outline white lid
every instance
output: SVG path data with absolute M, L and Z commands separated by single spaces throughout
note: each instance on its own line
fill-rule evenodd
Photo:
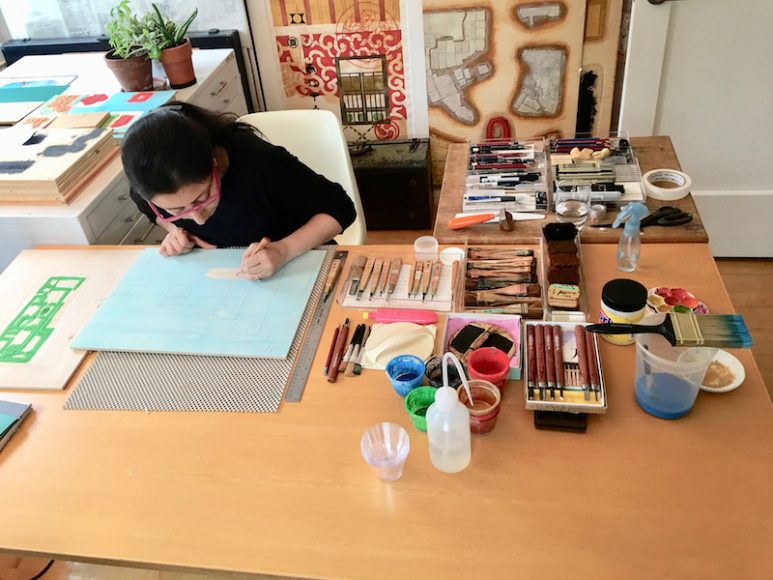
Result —
M 454 409 L 457 404 L 459 403 L 456 389 L 446 386 L 444 386 L 437 389 L 435 396 L 435 404 L 440 412 L 449 412 Z

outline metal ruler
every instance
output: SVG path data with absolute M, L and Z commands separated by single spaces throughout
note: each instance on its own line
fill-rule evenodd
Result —
M 285 390 L 284 402 L 300 402 L 302 398 L 311 369 L 330 310 L 335 299 L 335 286 L 325 301 L 321 292 L 317 305 L 298 353 Z M 333 259 L 341 259 L 341 264 L 339 278 L 337 283 L 344 279 L 343 273 L 345 261 L 348 254 L 348 251 L 336 251 Z

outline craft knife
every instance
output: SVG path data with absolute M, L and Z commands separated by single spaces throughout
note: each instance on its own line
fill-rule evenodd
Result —
M 422 301 L 424 301 L 428 293 L 430 284 L 431 272 L 433 265 L 433 260 L 425 260 L 423 264 L 423 270 L 420 285 L 420 290 Z
M 378 259 L 375 260 L 375 261 L 372 273 L 370 277 L 370 282 L 366 288 L 368 296 L 366 297 L 369 299 L 376 294 L 378 287 L 379 282 L 384 263 L 384 259 Z
M 348 294 L 352 296 L 356 294 L 367 258 L 365 255 L 359 255 L 350 268 L 350 286 Z
M 375 261 L 375 258 L 371 257 L 368 257 L 362 275 L 357 292 L 357 300 L 360 300 L 363 293 L 370 281 L 371 276 Z
M 391 259 L 385 259 L 382 268 L 381 275 L 378 282 L 378 287 L 377 289 L 379 296 L 383 297 L 386 291 L 388 276 L 390 271 Z
M 409 297 L 414 295 L 418 293 L 419 291 L 422 274 L 423 262 L 416 260 L 415 263 L 415 269 L 413 274 L 413 278 L 410 291 L 409 292 Z
M 432 263 L 430 282 L 430 292 L 431 299 L 435 299 L 439 285 L 440 277 L 442 269 L 442 263 L 438 261 Z
M 388 300 L 391 295 L 395 290 L 402 266 L 402 258 L 394 258 L 391 262 L 388 274 L 386 289 L 385 288 L 387 295 L 386 299 Z
M 325 283 L 323 301 L 326 301 L 337 283 L 339 275 L 343 268 L 343 264 L 346 254 L 342 252 L 337 252 L 332 264 Z

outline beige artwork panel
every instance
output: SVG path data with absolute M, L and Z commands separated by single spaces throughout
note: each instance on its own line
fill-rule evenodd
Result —
M 429 46 L 445 33 L 445 38 L 458 36 L 459 24 L 450 21 L 435 25 L 436 33 L 432 33 L 432 25 L 428 26 L 428 18 L 437 18 L 442 12 L 465 11 L 486 11 L 486 44 L 483 54 L 469 55 L 462 68 L 479 67 L 472 73 L 473 81 L 464 88 L 464 100 L 469 110 L 453 117 L 444 106 L 431 105 L 429 111 L 430 134 L 448 141 L 476 141 L 484 138 L 489 120 L 504 116 L 510 123 L 513 137 L 521 139 L 551 134 L 573 135 L 575 130 L 580 65 L 583 42 L 585 10 L 585 1 L 544 2 L 503 0 L 473 3 L 461 0 L 424 0 L 425 44 Z M 531 80 L 528 61 L 541 56 L 539 51 L 563 51 L 564 56 L 560 106 L 544 116 L 532 116 L 515 113 L 513 106 Z M 516 11 L 521 5 L 542 5 L 562 5 L 562 19 L 548 20 L 530 29 L 519 20 Z M 447 62 L 427 60 L 432 72 L 446 71 Z M 430 80 L 427 86 L 431 104 L 433 91 Z M 480 70 L 480 66 L 490 66 L 490 74 Z M 447 88 L 447 82 L 441 88 Z
M 63 304 L 46 326 L 54 330 L 28 362 L 0 362 L 0 388 L 37 389 L 63 389 L 88 352 L 73 350 L 68 347 L 70 341 L 86 323 L 102 302 L 110 293 L 143 250 L 52 249 L 48 250 L 25 250 L 12 262 L 0 276 L 0 295 L 4 296 L 0 308 L 0 332 L 4 331 L 15 318 L 22 312 L 39 289 L 52 277 L 61 276 L 85 278 L 83 282 L 65 298 Z
M 617 60 L 623 4 L 623 0 L 587 0 L 587 13 L 582 63 L 583 71 L 592 71 L 598 75 L 594 87 L 594 94 L 596 98 L 596 113 L 593 126 L 593 134 L 602 136 L 608 134 L 610 130 L 617 65 Z

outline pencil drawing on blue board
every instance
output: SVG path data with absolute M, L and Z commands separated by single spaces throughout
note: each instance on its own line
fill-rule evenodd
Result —
M 200 250 L 176 257 L 161 257 L 156 249 L 146 249 L 70 346 L 77 349 L 277 358 L 286 358 L 290 346 L 310 296 L 325 255 L 324 251 L 310 251 L 290 262 L 272 278 L 258 281 L 207 275 L 211 270 L 239 269 L 243 250 L 232 249 Z

